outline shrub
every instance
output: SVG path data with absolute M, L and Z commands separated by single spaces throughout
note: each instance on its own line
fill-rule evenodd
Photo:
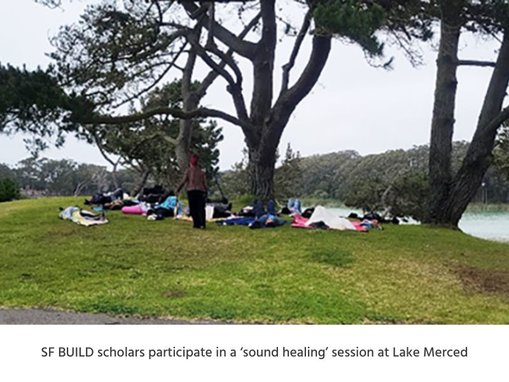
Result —
M 13 200 L 19 198 L 19 191 L 17 183 L 13 180 L 9 178 L 3 178 L 5 179 L 0 179 L 0 202 L 4 202 Z
M 416 220 L 421 221 L 426 217 L 429 200 L 429 185 L 427 175 L 423 174 L 410 174 L 397 178 L 393 183 L 390 192 L 385 201 L 386 207 L 393 216 L 409 216 Z

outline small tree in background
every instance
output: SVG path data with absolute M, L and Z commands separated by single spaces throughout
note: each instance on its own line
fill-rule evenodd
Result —
M 233 164 L 231 169 L 222 173 L 220 179 L 221 184 L 223 189 L 228 193 L 229 198 L 249 195 L 250 191 L 249 184 L 249 174 L 247 168 L 247 150 L 243 149 L 243 157 L 240 161 Z
M 388 213 L 392 216 L 408 216 L 418 221 L 423 221 L 427 214 L 428 201 L 429 195 L 429 179 L 427 175 L 423 173 L 410 173 L 402 176 L 395 180 L 390 190 L 385 198 L 384 203 L 388 208 Z
M 91 143 L 97 145 L 102 155 L 113 167 L 113 174 L 115 183 L 119 183 L 116 175 L 118 166 L 132 168 L 138 173 L 139 181 L 133 192 L 137 193 L 144 185 L 146 181 L 151 180 L 168 188 L 175 188 L 179 182 L 181 175 L 176 150 L 177 142 L 175 138 L 179 133 L 180 127 L 180 121 L 167 115 L 155 115 L 140 121 L 120 124 L 114 127 L 101 125 L 84 127 L 82 135 Z M 215 122 L 201 118 L 191 121 L 192 129 L 189 150 L 199 155 L 201 164 L 206 171 L 210 183 L 218 172 L 219 151 L 216 146 L 223 139 L 222 130 Z M 143 110 L 169 105 L 173 107 L 181 107 L 182 103 L 181 88 L 181 81 L 175 80 L 151 91 L 147 96 L 141 100 Z
M 280 200 L 285 200 L 292 197 L 300 197 L 302 188 L 302 172 L 300 166 L 301 159 L 299 152 L 294 152 L 291 147 L 290 143 L 288 143 L 285 156 L 280 167 L 276 168 L 274 185 L 276 198 Z
M 0 164 L 0 202 L 11 201 L 19 198 L 19 187 L 15 179 L 15 174 L 10 167 L 4 164 Z
M 17 185 L 16 181 L 10 178 L 2 178 L 4 179 L 0 179 L 0 202 L 2 202 L 11 201 L 19 198 L 20 197 L 18 185 Z

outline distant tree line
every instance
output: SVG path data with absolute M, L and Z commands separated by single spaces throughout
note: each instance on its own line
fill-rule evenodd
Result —
M 10 167 L 4 164 L 0 164 L 0 182 L 14 185 L 15 192 L 4 193 L 2 202 L 22 197 L 59 196 L 73 196 L 91 194 L 95 192 L 108 190 L 113 185 L 111 173 L 105 167 L 91 164 L 80 164 L 72 160 L 65 159 L 61 160 L 55 160 L 44 158 L 38 158 L 30 157 L 19 162 L 14 166 Z M 128 170 L 121 170 L 118 174 L 126 184 L 133 183 L 135 179 L 133 172 Z
M 419 220 L 424 219 L 429 194 L 428 164 L 429 146 L 425 145 L 406 150 L 392 150 L 384 153 L 362 156 L 354 150 L 302 157 L 289 146 L 275 171 L 275 181 L 276 199 L 283 202 L 292 197 L 339 201 L 350 207 L 371 211 L 385 212 L 398 216 L 411 216 Z M 65 195 L 88 195 L 98 192 L 110 191 L 119 186 L 131 193 L 139 187 L 141 173 L 134 168 L 109 170 L 104 166 L 81 164 L 71 160 L 55 160 L 31 157 L 21 161 L 11 167 L 0 163 L 0 202 L 26 197 Z M 509 203 L 509 162 L 508 158 L 509 128 L 506 127 L 500 135 L 494 155 L 496 159 L 485 175 L 482 185 L 473 201 L 484 203 Z M 220 198 L 223 192 L 231 199 L 249 195 L 249 188 L 246 155 L 243 160 L 233 165 L 231 170 L 221 172 L 209 179 L 211 187 L 210 198 Z M 458 168 L 468 147 L 468 142 L 454 142 L 453 147 L 453 167 Z M 158 177 L 157 173 L 145 179 L 148 185 L 161 184 L 171 190 L 174 180 L 165 183 L 165 177 Z
M 111 170 L 104 166 L 92 164 L 79 163 L 68 159 L 55 160 L 46 158 L 30 157 L 19 162 L 12 167 L 5 164 L 0 164 L 0 202 L 10 201 L 15 199 L 48 196 L 69 196 L 90 195 L 114 190 L 120 187 L 126 192 L 134 196 L 143 186 L 161 185 L 168 190 L 174 189 L 174 184 L 180 180 L 180 176 L 173 174 L 174 177 L 156 172 L 149 172 L 147 176 L 140 174 L 138 167 L 130 167 Z M 220 195 L 215 180 L 215 172 L 209 172 L 210 176 L 211 190 L 216 196 Z M 206 160 L 205 168 L 210 163 Z
M 423 145 L 407 150 L 393 150 L 380 154 L 362 156 L 355 151 L 343 151 L 302 158 L 289 147 L 275 175 L 276 198 L 283 201 L 290 197 L 329 199 L 341 202 L 350 207 L 371 211 L 380 211 L 399 216 L 411 216 L 421 221 L 426 213 L 429 195 L 428 163 L 429 146 Z M 472 202 L 509 203 L 509 176 L 507 156 L 509 152 L 500 145 L 495 152 L 495 164 L 490 167 L 483 180 L 483 184 Z M 238 196 L 247 193 L 245 161 L 241 161 L 222 174 L 222 184 L 230 196 Z M 452 164 L 457 170 L 468 148 L 468 142 L 455 142 L 453 146 Z

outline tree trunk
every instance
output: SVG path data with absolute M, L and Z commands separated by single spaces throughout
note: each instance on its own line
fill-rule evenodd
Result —
M 448 224 L 456 226 L 465 210 L 480 186 L 483 178 L 493 160 L 492 153 L 495 144 L 496 134 L 501 123 L 494 123 L 495 118 L 500 114 L 509 81 L 509 38 L 506 32 L 499 52 L 496 63 L 484 101 L 475 133 L 461 167 L 455 177 L 444 212 L 444 219 Z
M 183 173 L 188 166 L 192 135 L 193 133 L 193 128 L 194 120 L 190 119 L 181 119 L 179 122 L 179 134 L 176 141 L 175 152 L 178 165 L 181 172 Z M 193 94 L 186 94 L 186 92 L 183 92 L 184 99 L 183 104 L 183 111 L 189 111 L 194 110 L 198 107 L 199 101 L 196 100 Z
M 454 121 L 454 107 L 456 91 L 456 77 L 458 44 L 461 26 L 461 8 L 464 2 L 460 0 L 441 1 L 440 8 L 442 13 L 441 36 L 437 66 L 437 76 L 430 148 L 430 183 L 431 189 L 429 215 L 426 222 L 453 227 L 457 227 L 462 215 L 477 191 L 485 174 L 492 162 L 492 153 L 498 128 L 506 116 L 501 110 L 509 80 L 509 40 L 506 32 L 501 46 L 479 118 L 475 133 L 461 167 L 453 179 L 451 173 L 451 150 Z
M 184 112 L 188 112 L 197 109 L 200 102 L 200 98 L 192 89 L 192 76 L 196 61 L 196 52 L 190 52 L 185 66 L 181 83 L 182 109 Z M 175 152 L 178 165 L 181 173 L 183 173 L 188 166 L 190 149 L 193 130 L 193 119 L 181 119 L 179 123 L 179 134 L 176 143 Z M 199 31 L 191 38 L 195 40 L 199 39 Z
M 274 183 L 275 153 L 270 157 L 266 156 L 261 157 L 259 153 L 249 150 L 249 158 L 248 169 L 250 176 L 251 183 L 250 188 L 252 194 L 261 200 L 266 201 L 274 198 Z
M 179 122 L 179 134 L 176 141 L 175 152 L 176 158 L 181 174 L 185 171 L 188 166 L 193 130 L 194 120 L 190 119 L 181 119 Z M 191 111 L 197 109 L 200 102 L 193 93 L 189 93 L 183 92 L 183 111 Z
M 253 123 L 252 134 L 245 136 L 249 152 L 249 162 L 248 167 L 251 178 L 251 191 L 256 197 L 265 200 L 274 198 L 274 171 L 277 150 L 281 137 L 291 115 L 301 100 L 307 96 L 317 81 L 327 61 L 331 47 L 331 36 L 314 35 L 311 54 L 307 65 L 299 78 L 293 86 L 282 91 L 271 110 L 265 110 L 263 115 L 256 107 L 260 106 L 253 103 L 252 108 L 256 112 L 252 115 L 264 116 L 261 127 L 254 118 L 250 121 Z M 262 76 L 257 80 L 266 81 Z
M 142 191 L 146 183 L 150 173 L 151 172 L 147 169 L 142 172 L 139 182 L 138 183 L 138 184 L 133 191 L 133 195 L 136 196 Z
M 179 120 L 179 135 L 176 142 L 175 149 L 175 153 L 178 165 L 181 172 L 185 171 L 188 166 L 192 132 L 193 128 L 193 120 Z
M 250 192 L 259 199 L 267 202 L 270 199 L 274 199 L 274 174 L 276 159 L 277 148 L 279 143 L 279 138 L 277 137 L 274 139 L 261 139 L 256 142 L 248 142 L 248 170 L 250 177 Z M 264 131 L 270 131 L 270 127 L 266 126 Z
M 454 114 L 457 85 L 456 73 L 457 69 L 457 56 L 461 25 L 458 19 L 458 9 L 453 9 L 459 2 L 451 2 L 447 4 L 442 3 L 441 8 L 442 12 L 441 31 L 438 58 L 433 112 L 430 145 L 429 167 L 430 181 L 430 196 L 429 215 L 426 222 L 437 224 L 448 224 L 443 207 L 447 200 L 451 183 L 451 163 L 452 141 L 454 126 Z
M 86 185 L 87 185 L 87 181 L 82 181 L 84 182 L 79 182 L 74 191 L 73 194 L 74 197 L 77 197 L 81 195 L 81 192 Z

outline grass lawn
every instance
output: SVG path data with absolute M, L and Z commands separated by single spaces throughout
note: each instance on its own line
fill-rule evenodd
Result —
M 206 230 L 193 230 L 189 222 L 171 220 L 149 221 L 139 216 L 124 216 L 119 211 L 107 212 L 111 224 L 86 228 L 57 218 L 58 208 L 81 203 L 83 198 L 49 198 L 36 200 L 26 200 L 0 204 L 0 307 L 50 307 L 66 310 L 128 315 L 225 320 L 237 322 L 361 324 L 366 323 L 509 323 L 509 244 L 490 242 L 449 230 L 418 226 L 385 226 L 385 230 L 366 233 L 293 229 L 288 226 L 273 229 L 251 230 L 245 227 L 221 227 L 211 223 Z

